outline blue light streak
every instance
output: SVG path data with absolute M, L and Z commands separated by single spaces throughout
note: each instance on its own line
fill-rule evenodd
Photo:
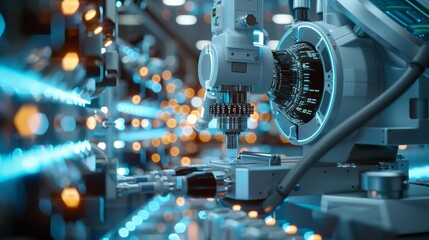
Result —
M 123 44 L 122 43 L 119 47 L 119 51 L 124 55 L 130 58 L 131 61 L 133 62 L 137 61 L 140 55 L 140 53 L 134 49 Z
M 173 233 L 168 236 L 168 240 L 180 240 L 180 236 L 178 234 L 174 233 Z
M 429 178 L 429 166 L 420 166 L 422 167 L 418 167 L 410 168 L 409 171 L 409 180 L 413 180 Z
M 304 234 L 303 236 L 305 240 L 309 240 L 314 234 L 314 231 L 309 231 L 305 233 Z
M 121 229 L 119 229 L 119 235 L 124 238 L 128 237 L 130 232 L 135 231 L 139 225 L 140 226 L 145 221 L 149 219 L 150 218 L 152 214 L 156 213 L 163 205 L 172 199 L 170 194 L 167 195 L 163 197 L 159 195 L 155 197 L 147 204 L 133 216 L 127 221 Z M 182 220 L 181 223 L 186 225 L 185 226 L 185 230 L 186 230 L 186 226 L 190 223 Z
M 122 229 L 119 229 L 118 233 L 120 237 L 125 238 L 129 236 L 129 232 L 128 229 L 124 228 L 120 228 Z
M 145 106 L 132 104 L 132 103 L 125 102 L 121 102 L 117 104 L 117 110 L 121 113 L 137 116 L 142 117 L 152 118 L 156 118 L 157 116 L 161 111 L 159 108 Z
M 125 130 L 125 119 L 121 118 L 119 118 L 114 121 L 115 125 L 116 128 L 121 131 L 124 130 Z
M 148 206 L 150 210 L 154 211 L 154 212 L 159 210 L 160 209 L 160 205 L 159 203 L 155 201 L 151 201 Z
M 290 226 L 290 223 L 284 223 L 282 226 L 283 231 L 286 231 L 287 227 Z
M 0 13 L 0 39 L 3 33 L 4 33 L 5 27 L 5 22 L 3 17 Z
M 127 142 L 131 142 L 149 139 L 160 138 L 166 133 L 168 132 L 168 130 L 164 128 L 160 128 L 162 129 L 143 130 L 126 132 L 119 132 L 118 137 L 121 140 Z
M 150 213 L 146 210 L 142 209 L 144 210 L 140 210 L 138 213 L 138 217 L 139 215 L 142 219 L 144 221 L 148 219 L 149 219 L 150 215 Z
M 92 150 L 89 141 L 82 141 L 77 143 L 69 142 L 55 146 L 49 145 L 43 146 L 39 145 L 25 151 L 19 148 L 14 149 L 12 153 L 7 155 L 0 155 L 0 182 L 38 172 L 43 168 L 55 162 L 60 162 L 66 159 L 78 157 L 80 153 L 86 152 Z
M 170 200 L 171 198 L 171 194 L 168 194 L 165 196 L 158 195 L 157 198 L 162 202 L 166 202 Z
M 130 232 L 135 230 L 136 228 L 136 224 L 134 222 L 130 221 L 128 222 L 127 222 L 125 226 Z
M 76 93 L 72 92 L 68 92 L 52 86 L 41 81 L 40 76 L 32 73 L 27 73 L 19 72 L 3 66 L 0 66 L 0 89 L 7 93 L 20 95 L 21 96 L 31 96 L 38 97 L 42 96 L 48 99 L 68 104 L 72 104 L 80 106 L 85 106 L 91 102 L 82 98 Z
M 138 215 L 136 215 L 132 217 L 132 220 L 136 226 L 138 226 L 142 224 L 143 222 L 143 218 Z
M 180 222 L 176 224 L 175 223 L 174 229 L 176 233 L 184 233 L 186 231 L 187 227 L 184 223 Z
M 271 220 L 273 217 L 270 215 L 264 218 L 266 219 L 263 220 L 267 221 Z

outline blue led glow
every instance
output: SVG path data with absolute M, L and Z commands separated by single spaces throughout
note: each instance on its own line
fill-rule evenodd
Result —
M 125 119 L 121 118 L 119 118 L 114 121 L 115 125 L 115 129 L 116 128 L 119 130 L 125 130 Z
M 187 227 L 186 224 L 185 224 L 181 222 L 177 223 L 176 223 L 174 227 L 175 232 L 178 233 L 183 233 L 185 232 Z
M 4 33 L 5 27 L 5 22 L 3 17 L 0 13 L 0 39 L 3 33 Z
M 101 240 L 111 240 L 108 238 L 104 238 Z
M 134 222 L 130 221 L 128 222 L 127 222 L 125 226 L 130 232 L 135 230 L 136 228 L 136 224 Z
M 145 85 L 147 88 L 152 89 L 152 87 L 154 83 L 153 81 L 147 81 L 146 80 Z
M 151 215 L 151 212 L 155 212 L 159 210 L 163 204 L 164 204 L 170 200 L 171 200 L 171 195 L 169 194 L 163 197 L 159 196 L 154 197 L 152 201 L 148 202 L 144 208 L 140 210 L 139 212 L 130 219 L 128 221 L 125 225 L 125 229 L 130 232 L 135 230 L 140 225 L 145 221 L 149 219 Z M 182 219 L 181 224 L 185 224 L 185 228 L 188 223 L 184 220 Z
M 119 229 L 118 233 L 120 237 L 125 238 L 129 236 L 129 232 L 128 229 L 124 228 L 120 228 L 122 229 Z
M 166 202 L 170 200 L 171 198 L 171 194 L 168 194 L 165 196 L 158 195 L 157 198 L 162 202 Z
M 178 234 L 174 233 L 173 233 L 168 236 L 168 240 L 180 240 L 180 236 Z
M 137 61 L 140 55 L 137 51 L 123 44 L 121 44 L 120 48 L 119 46 L 119 51 L 121 52 L 129 58 L 133 62 Z
M 253 33 L 253 45 L 256 47 L 262 47 L 264 44 L 264 35 L 263 31 L 259 30 L 254 30 Z
M 141 76 L 137 73 L 134 73 L 132 76 L 133 82 L 136 84 L 140 84 L 140 83 L 142 80 Z M 124 59 L 128 58 L 126 57 L 122 58 Z
M 263 220 L 267 221 L 271 220 L 273 217 L 270 215 L 264 218 L 266 219 Z
M 164 128 L 160 129 L 144 130 L 139 131 L 121 132 L 118 134 L 118 138 L 122 140 L 122 141 L 131 142 L 143 140 L 163 137 L 166 132 L 168 132 L 168 130 Z
M 90 144 L 88 141 L 76 142 L 78 143 L 69 142 L 55 146 L 50 145 L 40 146 L 42 145 L 35 146 L 28 150 L 24 151 L 18 148 L 13 150 L 11 154 L 7 155 L 0 155 L 0 182 L 29 174 L 38 172 L 42 168 L 55 162 L 59 162 L 68 159 L 76 158 L 82 152 L 86 152 L 90 148 Z
M 142 219 L 144 221 L 148 219 L 149 219 L 150 215 L 148 211 L 146 210 L 140 210 L 138 213 L 138 217 L 139 215 Z
M 132 104 L 133 103 L 123 102 L 122 102 L 117 104 L 117 110 L 121 113 L 137 116 L 142 117 L 152 118 L 156 118 L 158 114 L 162 111 L 158 108 L 145 106 Z
M 415 180 L 420 179 L 429 178 L 429 166 L 420 166 L 422 167 L 418 167 L 410 168 L 409 171 L 409 179 L 411 180 Z
M 150 201 L 152 202 L 149 202 L 148 206 L 150 210 L 154 211 L 158 211 L 160 209 L 160 205 L 159 203 L 155 201 Z
M 124 148 L 125 144 L 125 142 L 123 141 L 114 141 L 113 146 L 115 147 L 113 148 L 120 149 Z
M 116 7 L 119 8 L 122 6 L 122 2 L 121 1 L 117 1 L 116 3 Z
M 284 223 L 282 226 L 283 231 L 286 231 L 287 227 L 290 226 L 290 223 Z
M 155 93 L 157 93 L 161 92 L 162 88 L 162 85 L 159 83 L 154 83 L 151 88 Z
M 311 236 L 312 237 L 314 235 L 314 231 L 307 231 L 307 232 L 303 234 L 305 235 L 303 235 L 305 240 L 309 240 Z
M 132 220 L 136 226 L 141 225 L 143 222 L 143 218 L 138 215 L 135 216 L 134 217 L 133 215 Z
M 206 215 L 207 215 L 206 211 L 199 211 L 198 215 L 199 219 L 203 220 L 206 219 Z
M 42 96 L 52 100 L 57 101 L 68 104 L 72 104 L 76 105 L 83 106 L 90 104 L 90 101 L 83 99 L 77 94 L 73 92 L 67 92 L 49 85 L 41 81 L 40 77 L 38 75 L 30 73 L 19 72 L 3 66 L 0 66 L 0 88 L 7 93 L 16 94 L 23 96 L 33 96 L 38 97 Z
M 184 93 L 178 93 L 175 95 L 175 99 L 177 100 L 179 104 L 183 104 L 186 100 L 186 95 L 185 97 Z
M 117 168 L 117 174 L 121 176 L 125 176 L 126 172 L 125 168 L 121 167 Z

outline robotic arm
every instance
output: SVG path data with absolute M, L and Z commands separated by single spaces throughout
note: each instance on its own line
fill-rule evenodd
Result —
M 247 102 L 247 93 L 266 93 L 271 86 L 272 78 L 272 71 L 274 64 L 271 51 L 264 43 L 263 19 L 263 0 L 238 0 L 236 1 L 214 1 L 211 27 L 212 35 L 212 42 L 203 49 L 200 55 L 198 66 L 198 74 L 200 83 L 207 91 L 202 118 L 197 126 L 201 129 L 210 119 L 209 114 L 217 118 L 218 128 L 225 133 L 226 145 L 226 162 L 234 163 L 238 155 L 238 135 L 247 130 L 247 119 L 253 112 L 253 107 Z

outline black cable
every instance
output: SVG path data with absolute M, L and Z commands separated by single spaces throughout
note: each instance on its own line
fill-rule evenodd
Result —
M 333 147 L 339 142 L 375 116 L 399 97 L 413 84 L 429 65 L 429 44 L 425 44 L 420 49 L 407 68 L 404 74 L 389 88 L 369 104 L 357 112 L 321 138 L 311 149 L 309 153 L 304 156 L 302 160 L 298 162 L 296 166 L 292 169 L 289 172 L 271 194 L 267 197 L 263 203 L 263 210 L 268 213 L 274 210 L 293 189 L 302 176 L 323 156 Z

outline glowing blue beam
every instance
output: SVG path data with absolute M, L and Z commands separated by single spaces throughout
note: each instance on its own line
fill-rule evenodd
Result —
M 410 168 L 409 171 L 409 179 L 412 180 L 427 178 L 429 178 L 429 166 L 421 166 L 423 167 L 418 167 Z
M 134 215 L 127 221 L 125 221 L 124 226 L 118 230 L 118 235 L 123 238 L 127 238 L 131 232 L 135 231 L 142 224 L 150 218 L 156 212 L 167 202 L 171 200 L 170 194 L 168 194 L 168 195 L 164 197 L 160 196 L 156 196 Z M 111 237 L 107 235 L 106 235 L 105 237 Z M 156 206 L 155 208 L 152 206 Z
M 189 218 L 182 218 L 179 222 L 175 224 L 174 229 L 176 233 L 180 234 L 186 232 L 187 228 L 189 225 L 191 221 Z
M 37 74 L 31 73 L 18 72 L 18 71 L 8 68 L 4 66 L 0 66 L 0 89 L 7 93 L 20 95 L 35 96 L 37 97 L 42 96 L 52 100 L 62 102 L 68 104 L 72 104 L 82 106 L 89 104 L 91 102 L 82 98 L 77 94 L 72 92 L 68 92 L 52 86 L 41 81 L 39 76 Z
M 144 140 L 158 138 L 160 138 L 169 131 L 165 128 L 160 128 L 162 129 L 143 130 L 135 131 L 123 132 L 119 132 L 118 138 L 123 141 L 130 142 Z
M 132 103 L 125 102 L 121 102 L 117 104 L 117 108 L 118 112 L 122 113 L 141 117 L 152 118 L 156 118 L 157 116 L 161 111 L 159 108 L 145 106 L 132 104 Z
M 3 17 L 1 13 L 0 16 L 0 38 L 3 34 L 5 29 L 5 22 Z
M 82 141 L 77 143 L 69 142 L 55 146 L 50 145 L 44 146 L 41 145 L 32 147 L 31 149 L 24 151 L 19 148 L 14 149 L 12 153 L 8 155 L 0 155 L 0 182 L 38 172 L 43 168 L 55 162 L 60 162 L 70 158 L 75 158 L 84 152 L 91 151 L 91 144 L 87 141 Z

